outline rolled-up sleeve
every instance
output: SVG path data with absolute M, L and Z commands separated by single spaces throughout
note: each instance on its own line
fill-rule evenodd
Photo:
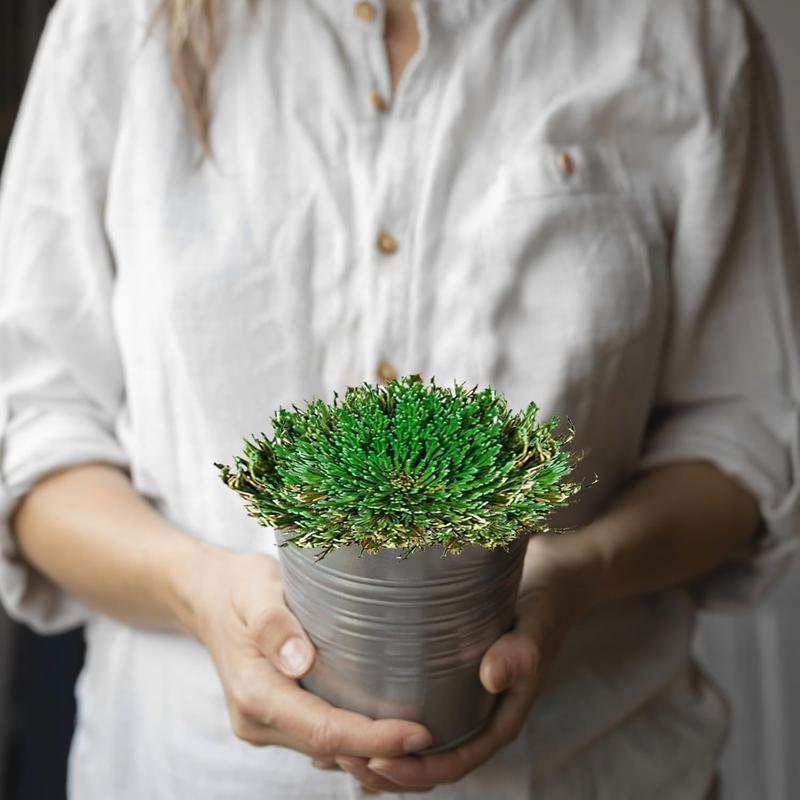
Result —
M 800 253 L 776 76 L 772 59 L 760 32 L 750 23 L 750 51 L 740 63 L 719 119 L 705 126 L 681 155 L 679 209 L 672 250 L 672 315 L 656 402 L 641 461 L 643 469 L 678 461 L 699 460 L 710 462 L 748 489 L 758 501 L 762 524 L 752 548 L 689 584 L 699 607 L 734 607 L 756 603 L 786 568 L 797 549 L 800 526 Z
M 55 470 L 75 464 L 101 461 L 127 468 L 128 460 L 114 433 L 123 397 L 123 379 L 110 313 L 113 284 L 113 264 L 103 225 L 105 193 L 112 142 L 111 127 L 88 87 L 72 70 L 54 18 L 59 10 L 52 14 L 39 47 L 5 163 L 0 194 L 0 598 L 9 615 L 40 631 L 58 631 L 81 623 L 89 613 L 84 606 L 24 562 L 16 545 L 9 520 L 20 501 L 40 478 Z

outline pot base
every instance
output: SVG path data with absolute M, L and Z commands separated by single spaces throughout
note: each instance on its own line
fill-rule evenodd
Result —
M 430 747 L 412 754 L 414 755 L 430 755 L 445 752 L 456 748 L 477 736 L 486 728 L 489 722 L 489 717 L 472 730 L 447 743 L 441 744 L 435 744 Z

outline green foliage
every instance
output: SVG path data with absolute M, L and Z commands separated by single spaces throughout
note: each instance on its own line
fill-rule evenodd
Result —
M 505 547 L 521 534 L 547 531 L 546 516 L 554 509 L 565 505 L 582 487 L 568 478 L 579 458 L 563 448 L 575 435 L 571 423 L 564 435 L 557 434 L 558 417 L 537 425 L 538 406 L 532 402 L 519 414 L 510 414 L 505 399 L 492 388 L 468 390 L 455 382 L 452 390 L 424 384 L 419 375 L 410 375 L 377 387 L 366 383 L 347 389 L 343 400 L 335 393 L 332 405 L 317 399 L 291 411 L 281 408 L 272 416 L 273 439 L 261 435 L 245 441 L 243 456 L 235 457 L 235 469 L 216 463 L 224 482 L 245 499 L 248 513 L 262 524 L 278 528 L 297 546 L 330 549 L 356 543 L 369 553 L 381 548 L 404 548 L 409 552 L 438 543 L 447 551 L 458 552 L 466 542 L 490 548 Z

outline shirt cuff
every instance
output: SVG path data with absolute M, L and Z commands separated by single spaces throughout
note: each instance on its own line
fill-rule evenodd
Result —
M 800 546 L 800 453 L 800 427 L 796 414 L 791 414 L 788 423 L 781 428 L 787 438 L 785 446 L 749 415 L 732 412 L 721 415 L 708 412 L 697 412 L 691 420 L 679 417 L 664 421 L 649 440 L 639 465 L 644 470 L 673 463 L 699 460 L 711 463 L 750 491 L 757 500 L 762 522 L 749 553 L 735 556 L 711 571 L 687 582 L 687 587 L 698 609 L 719 610 L 733 609 L 757 605 L 790 565 Z
M 108 463 L 124 468 L 128 467 L 128 458 L 113 434 L 90 415 L 46 411 L 27 421 L 24 426 L 14 425 L 11 432 L 0 418 L 0 431 L 5 431 L 0 442 L 0 581 L 0 602 L 10 617 L 39 633 L 58 633 L 83 624 L 92 616 L 92 612 L 74 596 L 59 587 L 27 563 L 22 557 L 11 530 L 10 521 L 19 503 L 36 482 L 49 473 L 62 468 L 83 463 Z

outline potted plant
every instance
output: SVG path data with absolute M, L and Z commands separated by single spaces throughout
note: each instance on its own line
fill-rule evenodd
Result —
M 575 430 L 557 433 L 558 417 L 538 425 L 536 403 L 514 415 L 503 397 L 492 388 L 440 387 L 413 374 L 380 385 L 349 386 L 342 401 L 335 392 L 332 404 L 314 399 L 303 408 L 279 409 L 272 418 L 273 438 L 261 435 L 245 441 L 243 456 L 236 456 L 234 469 L 217 463 L 223 481 L 245 499 L 247 511 L 261 524 L 275 528 L 288 603 L 319 652 L 315 667 L 300 683 L 337 706 L 378 718 L 405 718 L 423 722 L 435 739 L 428 752 L 450 748 L 476 734 L 489 719 L 495 699 L 479 682 L 479 664 L 488 647 L 511 627 L 528 536 L 547 531 L 548 513 L 567 504 L 581 487 L 569 477 L 579 457 L 565 449 Z

